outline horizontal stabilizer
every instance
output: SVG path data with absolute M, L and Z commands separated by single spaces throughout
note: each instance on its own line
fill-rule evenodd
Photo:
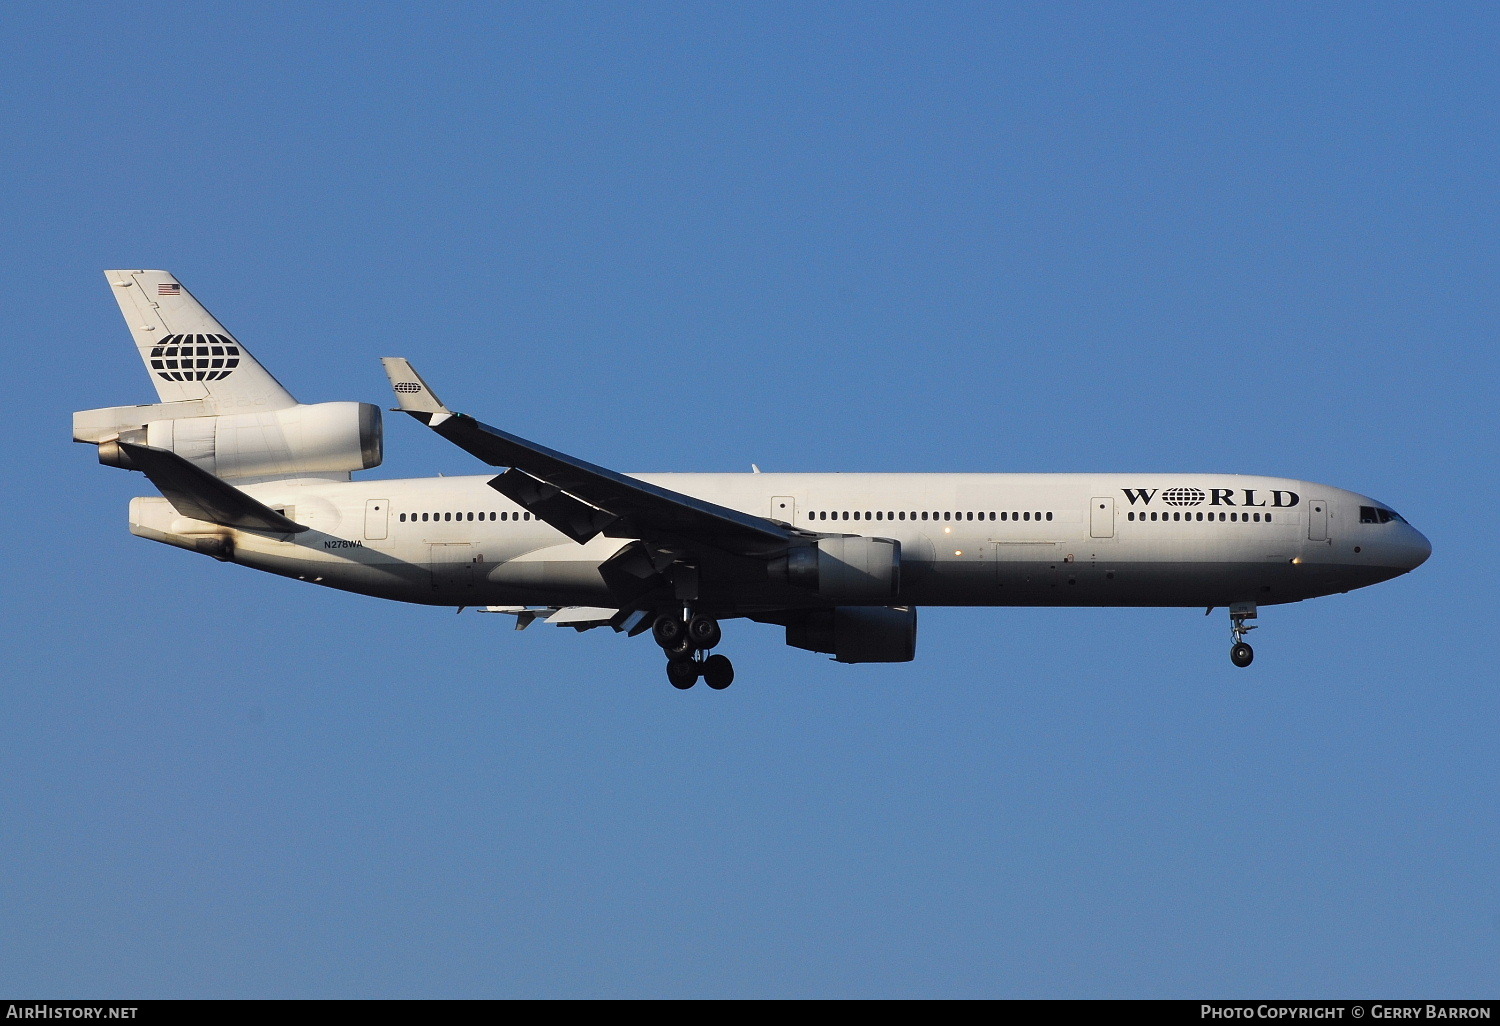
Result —
M 173 452 L 164 449 L 121 441 L 119 445 L 133 467 L 142 471 L 181 515 L 234 528 L 296 534 L 307 529 Z

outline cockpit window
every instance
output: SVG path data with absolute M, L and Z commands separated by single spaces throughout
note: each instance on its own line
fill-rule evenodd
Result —
M 1393 521 L 1406 523 L 1405 519 L 1394 511 L 1383 507 L 1360 506 L 1360 523 L 1383 524 Z

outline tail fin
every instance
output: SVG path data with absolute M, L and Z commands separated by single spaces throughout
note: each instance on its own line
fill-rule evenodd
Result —
M 111 270 L 105 272 L 141 356 L 162 401 L 207 400 L 220 411 L 270 411 L 296 406 L 296 401 L 212 315 L 169 272 L 158 270 Z

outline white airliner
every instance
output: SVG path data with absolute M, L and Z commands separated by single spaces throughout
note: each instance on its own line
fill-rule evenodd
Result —
M 633 635 L 649 631 L 668 656 L 667 676 L 675 687 L 728 687 L 735 671 L 717 647 L 724 618 L 744 618 L 785 627 L 787 644 L 850 663 L 908 661 L 914 657 L 918 606 L 1186 606 L 1228 609 L 1234 665 L 1248 666 L 1254 654 L 1244 640 L 1259 607 L 1348 591 L 1403 575 L 1429 558 L 1430 542 L 1389 507 L 1361 494 L 1300 480 L 1225 474 L 620 474 L 518 437 L 448 409 L 404 358 L 384 361 L 401 409 L 502 474 L 401 480 L 353 480 L 351 474 L 382 462 L 381 409 L 356 401 L 300 405 L 174 277 L 162 270 L 105 272 L 162 402 L 75 413 L 74 440 L 97 445 L 102 464 L 142 471 L 164 495 L 131 500 L 131 533 L 278 575 L 389 599 L 511 614 L 520 630 L 537 619 L 582 630 L 603 625 Z

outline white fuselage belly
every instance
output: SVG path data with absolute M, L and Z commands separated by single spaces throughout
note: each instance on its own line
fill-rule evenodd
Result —
M 811 531 L 891 538 L 901 542 L 901 584 L 892 605 L 1111 605 L 1176 606 L 1290 602 L 1376 583 L 1401 574 L 1405 524 L 1360 525 L 1356 509 L 1371 500 L 1348 491 L 1289 479 L 1223 475 L 945 474 L 658 474 L 638 478 L 708 501 Z M 273 483 L 245 486 L 247 491 L 311 529 L 295 537 L 236 531 L 183 520 L 160 499 L 136 500 L 131 525 L 141 534 L 232 533 L 233 561 L 261 570 L 390 599 L 441 605 L 614 604 L 597 567 L 628 541 L 600 536 L 583 545 L 573 542 L 487 486 L 488 476 L 377 481 Z M 738 579 L 722 581 L 725 611 L 826 603 L 740 566 Z

